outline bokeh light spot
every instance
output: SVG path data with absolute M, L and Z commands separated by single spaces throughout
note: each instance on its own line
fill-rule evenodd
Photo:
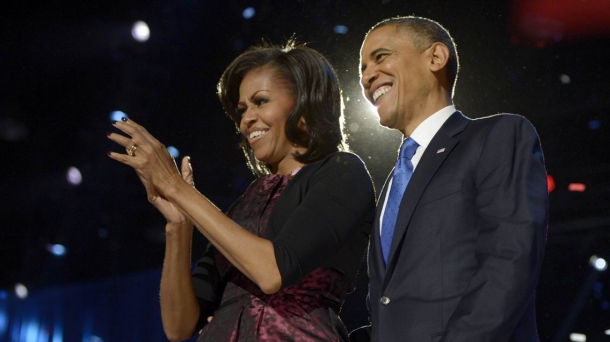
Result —
M 589 121 L 587 125 L 589 129 L 594 130 L 596 130 L 600 128 L 601 126 L 601 122 L 598 120 L 594 119 L 594 120 Z
M 247 7 L 247 8 L 243 10 L 242 14 L 245 19 L 250 19 L 255 16 L 256 12 L 256 10 L 252 7 Z
M 121 121 L 122 118 L 125 117 L 127 118 L 128 116 L 127 114 L 121 111 L 114 111 L 110 113 L 110 120 L 113 121 Z
M 150 30 L 148 25 L 143 21 L 138 21 L 133 25 L 131 33 L 134 39 L 139 42 L 143 42 L 147 41 L 150 37 Z
M 20 283 L 17 283 L 14 288 L 16 296 L 21 299 L 23 299 L 27 298 L 28 294 L 28 290 L 26 286 Z
M 173 146 L 168 146 L 167 149 L 170 154 L 173 158 L 177 158 L 180 154 L 178 149 Z
M 67 172 L 66 178 L 68 182 L 72 185 L 77 185 L 81 184 L 82 180 L 82 175 L 78 168 L 74 167 L 70 167 Z
M 347 34 L 348 32 L 348 27 L 343 25 L 336 25 L 334 28 L 334 32 L 337 34 Z

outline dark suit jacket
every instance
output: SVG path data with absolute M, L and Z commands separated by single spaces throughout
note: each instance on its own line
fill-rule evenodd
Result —
M 544 251 L 548 214 L 548 197 L 545 166 L 537 134 L 529 121 L 518 115 L 497 115 L 472 121 L 456 111 L 444 124 L 428 146 L 413 174 L 401 204 L 387 267 L 383 264 L 379 238 L 379 216 L 387 188 L 381 194 L 369 248 L 370 304 L 373 341 L 440 341 L 461 342 L 538 341 L 535 317 L 535 292 Z

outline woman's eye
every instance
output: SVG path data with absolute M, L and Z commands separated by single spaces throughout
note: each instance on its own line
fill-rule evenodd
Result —
M 257 98 L 259 99 L 255 99 L 254 102 L 257 106 L 260 106 L 268 102 L 268 100 L 263 98 Z
M 241 117 L 245 112 L 246 109 L 244 108 L 236 108 L 236 111 L 237 115 Z

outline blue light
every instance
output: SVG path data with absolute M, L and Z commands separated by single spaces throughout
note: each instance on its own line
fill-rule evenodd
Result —
M 120 120 L 124 117 L 128 117 L 129 116 L 125 113 L 121 111 L 114 111 L 110 113 L 110 120 L 113 121 L 122 121 Z
M 8 317 L 7 313 L 3 307 L 1 310 L 0 308 L 0 336 L 4 336 L 5 333 L 8 327 Z
M 348 32 L 348 28 L 346 26 L 342 25 L 336 25 L 334 28 L 334 32 L 338 34 L 347 34 Z
M 4 290 L 0 290 L 0 300 L 4 300 L 8 298 L 8 292 Z
M 600 128 L 601 126 L 601 122 L 598 120 L 595 119 L 588 122 L 588 128 L 592 130 L 596 130 Z
M 246 19 L 250 19 L 255 16 L 256 12 L 254 8 L 253 7 L 249 7 L 245 9 L 244 9 L 242 13 L 243 17 Z
M 67 250 L 63 245 L 59 244 L 48 244 L 47 246 L 47 250 L 52 254 L 56 256 L 63 256 L 66 254 Z
M 177 158 L 180 155 L 178 149 L 172 146 L 168 146 L 167 149 L 170 154 L 173 158 Z
M 26 341 L 37 341 L 40 329 L 38 322 L 35 320 L 33 320 L 26 323 L 25 326 L 22 326 L 22 336 L 24 336 Z

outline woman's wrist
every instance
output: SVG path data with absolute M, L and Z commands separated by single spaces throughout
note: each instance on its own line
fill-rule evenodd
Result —
M 193 224 L 189 221 L 191 220 L 186 219 L 185 221 L 181 222 L 167 222 L 165 228 L 166 235 L 170 236 L 182 232 L 187 232 L 192 233 Z
M 182 187 L 186 186 L 191 187 L 191 185 L 184 180 L 180 174 L 175 174 L 168 178 L 163 181 L 160 185 L 156 187 L 157 191 L 166 199 L 170 200 L 176 196 L 176 195 L 182 191 Z

